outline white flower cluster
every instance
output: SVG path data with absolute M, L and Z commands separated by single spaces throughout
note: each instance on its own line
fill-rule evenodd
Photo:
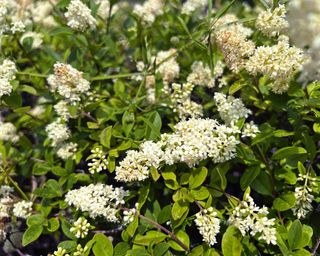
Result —
M 138 203 L 136 203 L 135 208 L 130 209 L 126 210 L 123 211 L 123 220 L 124 224 L 128 224 L 132 222 L 133 222 L 134 218 L 135 217 L 137 213 Z
M 289 24 L 287 20 L 285 19 L 286 15 L 286 10 L 284 5 L 280 5 L 273 10 L 269 9 L 260 13 L 256 21 L 256 28 L 262 32 L 264 34 L 270 37 L 278 36 L 284 29 L 288 28 Z
M 180 121 L 174 128 L 174 133 L 161 135 L 161 140 L 156 143 L 149 141 L 142 144 L 140 151 L 129 150 L 126 157 L 115 169 L 117 181 L 129 182 L 145 180 L 149 177 L 150 168 L 158 168 L 161 162 L 170 165 L 177 163 L 185 163 L 190 167 L 192 167 L 204 159 L 211 158 L 213 162 L 218 163 L 224 162 L 233 158 L 236 156 L 236 146 L 239 142 L 233 134 L 234 130 L 224 125 L 220 125 L 216 120 L 208 119 L 198 119 L 192 118 L 186 121 Z
M 73 254 L 73 256 L 80 256 L 87 255 L 86 252 L 87 252 L 89 248 L 86 246 L 82 247 L 81 244 L 78 244 L 76 250 Z
M 93 30 L 96 26 L 97 22 L 95 18 L 91 15 L 91 10 L 84 4 L 79 0 L 72 0 L 68 6 L 67 9 L 67 13 L 66 11 L 65 16 L 67 20 L 67 25 L 73 29 L 81 31 L 85 31 L 89 26 Z
M 310 57 L 311 61 L 305 64 L 300 79 L 307 82 L 309 81 L 320 80 L 320 1 L 316 0 L 290 0 L 287 6 L 288 8 L 288 17 L 289 27 L 288 31 L 290 36 L 290 39 L 294 45 L 301 48 L 306 49 L 306 53 Z
M 211 88 L 215 86 L 215 79 L 211 72 L 210 68 L 202 62 L 200 61 L 196 61 L 192 64 L 191 68 L 192 72 L 188 75 L 187 80 L 190 83 L 201 86 Z
M 250 121 L 250 123 L 245 123 L 243 129 L 242 128 L 242 133 L 241 137 L 250 137 L 255 138 L 258 132 L 259 134 L 260 132 L 260 131 L 257 125 L 255 125 L 253 121 Z
M 156 61 L 156 65 L 159 65 L 156 71 L 159 72 L 163 80 L 164 84 L 168 84 L 172 82 L 177 78 L 179 77 L 180 67 L 177 61 L 176 60 L 176 49 L 171 49 L 167 51 L 159 51 L 156 56 L 156 57 L 153 58 L 153 62 L 154 60 Z
M 237 73 L 244 67 L 247 59 L 253 54 L 255 49 L 255 44 L 251 41 L 246 38 L 251 35 L 252 31 L 241 24 L 237 23 L 237 17 L 231 14 L 227 14 L 218 20 L 216 23 L 215 39 L 218 45 L 224 56 L 225 61 L 230 70 Z
M 280 94 L 288 90 L 290 81 L 294 75 L 296 73 L 301 70 L 307 59 L 302 50 L 294 46 L 290 47 L 289 43 L 284 40 L 280 40 L 277 45 L 269 46 L 259 46 L 255 51 L 246 64 L 246 70 L 251 74 L 255 75 L 259 73 L 266 76 L 274 82 L 270 85 L 271 89 L 274 93 Z
M 251 114 L 250 110 L 246 108 L 241 99 L 234 98 L 233 96 L 226 96 L 225 94 L 216 92 L 214 96 L 214 100 L 221 118 L 227 125 L 231 125 L 236 123 L 239 119 L 243 118 L 247 118 L 249 114 Z
M 75 158 L 75 154 L 77 151 L 77 143 L 69 142 L 61 144 L 57 149 L 57 153 L 56 151 L 58 157 L 64 160 L 68 160 L 66 159 L 71 158 L 74 159 Z
M 217 214 L 211 206 L 210 208 L 206 209 L 204 209 L 196 214 L 196 218 L 194 221 L 198 228 L 199 232 L 203 237 L 203 241 L 208 243 L 211 247 L 212 246 L 216 243 L 217 243 L 216 236 L 220 231 L 220 219 L 216 217 L 218 215 Z
M 25 8 L 25 4 L 19 3 L 18 1 L 12 0 L 1 0 L 0 3 L 0 35 L 6 33 L 10 33 L 14 34 L 18 32 L 24 32 L 26 25 L 30 24 L 31 20 L 30 19 L 29 11 Z
M 17 70 L 14 62 L 11 61 L 7 59 L 6 58 L 0 66 L 0 98 L 4 95 L 10 95 L 12 91 L 12 86 L 10 83 L 10 81 L 15 79 L 15 77 L 14 75 Z
M 56 91 L 62 96 L 69 102 L 73 104 L 81 99 L 80 97 L 82 93 L 83 94 L 87 93 L 90 88 L 90 83 L 82 77 L 83 73 L 77 70 L 70 65 L 57 62 L 54 66 L 54 75 L 50 75 L 48 78 L 48 82 L 50 86 L 51 91 Z
M 32 20 L 36 23 L 48 28 L 56 26 L 57 24 L 52 15 L 53 7 L 53 2 L 45 1 L 33 1 L 28 5 L 32 18 Z
M 78 238 L 85 238 L 88 234 L 89 230 L 93 227 L 91 225 L 87 220 L 87 219 L 83 217 L 79 217 L 73 224 L 71 228 L 70 227 L 70 232 L 71 232 Z
M 98 147 L 91 150 L 91 152 L 92 154 L 88 157 L 93 160 L 91 161 L 93 162 L 88 163 L 89 168 L 89 172 L 92 174 L 101 172 L 102 170 L 106 170 L 107 168 L 108 162 L 105 156 L 105 154 L 102 150 L 102 149 Z
M 71 133 L 68 127 L 64 124 L 63 124 L 59 120 L 55 121 L 46 126 L 46 131 L 48 135 L 48 137 L 51 141 L 51 143 L 52 147 L 56 147 L 60 145 L 61 145 L 61 143 L 70 138 L 71 134 Z
M 292 209 L 293 213 L 298 219 L 305 218 L 309 212 L 313 210 L 312 203 L 314 196 L 312 193 L 317 190 L 317 179 L 308 175 L 309 174 L 305 175 L 299 174 L 299 176 L 297 180 L 298 181 L 302 182 L 304 184 L 301 186 L 296 186 L 294 194 L 296 199 L 296 203 Z
M 69 105 L 67 101 L 65 100 L 60 100 L 55 106 L 54 104 L 54 109 L 56 113 L 57 113 L 60 118 L 63 118 L 61 119 L 68 121 L 71 116 L 70 112 L 68 108 Z
M 202 105 L 195 102 L 191 100 L 191 94 L 195 85 L 191 84 L 192 83 L 181 84 L 174 83 L 171 85 L 173 90 L 169 95 L 172 103 L 173 111 L 178 113 L 180 119 L 186 119 L 187 117 L 198 118 L 203 116 L 203 109 Z
M 183 3 L 181 11 L 182 14 L 190 15 L 194 12 L 199 10 L 200 11 L 204 10 L 208 4 L 208 1 L 206 0 L 188 0 Z
M 22 201 L 15 203 L 13 207 L 13 214 L 16 218 L 17 217 L 25 219 L 27 218 L 31 215 L 32 207 L 32 202 L 27 202 L 29 201 L 22 200 Z
M 145 25 L 150 25 L 155 21 L 156 17 L 162 15 L 164 11 L 164 1 L 162 0 L 147 0 L 142 4 L 144 5 L 138 4 L 137 3 L 134 7 L 133 13 L 140 17 L 142 21 Z
M 117 214 L 119 210 L 119 207 L 125 203 L 124 198 L 129 195 L 128 191 L 124 191 L 122 187 L 115 187 L 107 185 L 101 184 L 91 184 L 87 186 L 83 186 L 78 189 L 72 190 L 67 193 L 65 197 L 65 201 L 71 206 L 74 206 L 77 210 L 81 210 L 83 212 L 87 212 L 91 218 L 104 217 L 107 221 L 114 222 L 118 222 L 119 220 Z
M 14 143 L 18 141 L 19 140 L 19 136 L 17 134 L 17 130 L 13 123 L 8 122 L 4 122 L 0 121 L 0 141 L 10 141 Z
M 127 182 L 140 181 L 147 179 L 149 176 L 150 168 L 158 168 L 163 158 L 163 152 L 161 149 L 161 142 L 156 143 L 149 141 L 147 141 L 140 145 L 140 151 L 131 150 L 127 151 L 127 154 L 124 160 L 119 163 L 119 166 L 116 167 L 115 172 L 116 174 L 115 179 L 119 181 Z
M 70 256 L 69 253 L 68 255 L 66 249 L 61 248 L 63 247 L 58 247 L 56 251 L 54 251 L 53 256 L 66 256 Z M 52 256 L 52 255 L 49 254 L 49 256 Z
M 228 221 L 230 224 L 236 226 L 240 231 L 243 236 L 249 234 L 252 236 L 257 236 L 258 240 L 264 240 L 268 244 L 276 244 L 277 242 L 276 236 L 275 219 L 268 219 L 267 216 L 269 213 L 268 208 L 266 207 L 259 208 L 254 202 L 253 198 L 250 195 L 246 194 L 243 200 L 235 208 L 229 218 Z

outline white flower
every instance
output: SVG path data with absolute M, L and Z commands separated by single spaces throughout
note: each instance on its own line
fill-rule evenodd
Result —
M 254 75 L 259 74 L 266 75 L 269 79 L 273 81 L 270 85 L 271 90 L 275 93 L 280 94 L 288 90 L 290 81 L 296 72 L 302 69 L 303 65 L 306 63 L 307 59 L 304 55 L 302 50 L 294 46 L 290 47 L 289 43 L 284 40 L 279 41 L 277 45 L 269 46 L 260 46 L 256 49 L 254 53 L 246 63 L 246 70 L 250 73 Z
M 13 215 L 16 217 L 23 218 L 25 219 L 31 215 L 32 207 L 32 202 L 24 201 L 25 200 L 18 202 L 14 204 L 13 209 Z
M 5 198 L 9 196 L 14 190 L 13 188 L 7 185 L 1 185 L 0 188 L 0 196 L 1 198 Z
M 285 19 L 286 15 L 286 10 L 284 5 L 280 5 L 273 10 L 269 9 L 260 13 L 256 21 L 256 28 L 261 31 L 266 35 L 270 37 L 276 36 L 290 25 L 288 23 Z
M 182 14 L 190 15 L 194 12 L 198 10 L 204 10 L 207 5 L 208 5 L 208 1 L 206 0 L 187 0 L 187 1 L 183 3 L 181 11 Z
M 55 106 L 54 104 L 54 109 L 59 116 L 63 119 L 67 121 L 71 116 L 71 115 L 68 108 L 69 106 L 68 102 L 64 100 L 59 101 Z
M 10 141 L 14 143 L 18 141 L 19 140 L 19 136 L 17 134 L 17 130 L 13 123 L 7 122 L 1 122 L 0 120 L 0 141 Z
M 161 161 L 162 161 L 162 157 L 163 153 L 161 149 L 161 143 L 154 143 L 150 141 L 146 141 L 145 143 L 141 144 L 140 151 L 131 150 L 127 151 L 127 154 L 124 160 L 123 159 L 115 169 L 116 175 L 116 180 L 126 182 L 141 181 L 146 179 L 149 177 L 150 167 L 158 168 Z
M 57 156 L 62 159 L 65 160 L 72 157 L 73 159 L 75 158 L 75 154 L 77 151 L 77 143 L 70 142 L 68 143 L 64 143 L 58 147 L 57 152 Z
M 39 33 L 28 31 L 29 32 L 25 32 L 21 37 L 20 40 L 19 40 L 22 45 L 25 39 L 32 39 L 32 43 L 31 48 L 34 49 L 40 48 L 43 42 L 43 35 L 40 33 Z
M 70 232 L 71 232 L 78 238 L 85 238 L 88 234 L 89 230 L 93 227 L 91 225 L 87 220 L 87 219 L 83 217 L 79 217 L 73 224 L 74 225 L 70 228 Z
M 92 174 L 101 172 L 102 170 L 106 170 L 108 165 L 108 162 L 105 156 L 105 154 L 102 150 L 102 149 L 98 147 L 93 149 L 92 148 L 90 157 L 92 160 L 92 162 L 88 163 L 89 168 L 89 172 Z
M 150 25 L 155 21 L 156 17 L 162 15 L 163 13 L 164 5 L 164 1 L 162 0 L 147 0 L 142 4 L 144 5 L 138 4 L 137 3 L 134 7 L 133 13 L 140 17 L 142 21 L 145 25 Z
M 81 210 L 83 212 L 87 212 L 91 218 L 102 217 L 106 218 L 107 221 L 112 222 L 118 222 L 119 220 L 117 214 L 119 210 L 118 208 L 125 203 L 124 198 L 130 194 L 122 188 L 101 184 L 91 184 L 87 186 L 83 186 L 78 189 L 72 190 L 67 193 L 65 197 L 65 201 L 71 206 L 73 205 L 77 210 Z
M 249 122 L 251 123 L 245 123 L 243 128 L 241 137 L 250 137 L 255 138 L 257 133 L 260 133 L 258 126 L 253 123 L 253 121 Z
M 241 99 L 234 98 L 233 96 L 227 96 L 221 93 L 215 93 L 214 98 L 215 103 L 217 107 L 219 114 L 221 118 L 225 123 L 229 125 L 234 124 L 240 119 L 243 118 L 247 118 L 249 114 L 251 114 L 250 110 L 246 108 Z
M 183 84 L 183 85 L 175 83 L 173 83 L 172 86 L 173 92 L 169 93 L 172 103 L 174 112 L 176 112 L 179 114 L 179 118 L 182 119 L 189 117 L 197 118 L 202 116 L 203 114 L 203 110 L 202 105 L 199 104 L 191 100 L 191 94 L 193 90 L 194 86 L 193 84 L 189 83 Z
M 233 23 L 238 21 L 236 16 L 228 14 L 218 20 L 215 26 L 216 26 L 215 39 L 218 45 L 224 56 L 225 61 L 230 70 L 236 73 L 238 73 L 241 69 L 245 67 L 245 64 L 248 58 L 253 54 L 255 49 L 255 44 L 251 40 L 246 39 L 252 32 L 251 30 L 238 23 Z
M 196 214 L 196 218 L 194 221 L 196 224 L 198 228 L 199 232 L 203 237 L 203 241 L 207 242 L 210 246 L 213 246 L 216 242 L 217 244 L 216 236 L 220 231 L 220 219 L 216 217 L 217 215 L 218 214 L 214 211 L 212 207 L 210 207 L 210 208 L 202 210 Z
M 97 22 L 95 18 L 91 15 L 91 10 L 84 4 L 79 0 L 72 0 L 68 6 L 67 9 L 68 10 L 65 14 L 65 16 L 67 20 L 67 25 L 69 26 L 73 29 L 81 31 L 85 31 L 89 26 L 93 30 L 96 26 Z
M 313 210 L 312 201 L 314 200 L 314 196 L 312 195 L 313 191 L 317 191 L 317 187 L 316 178 L 310 176 L 309 174 L 305 175 L 299 174 L 298 181 L 302 182 L 303 186 L 297 186 L 295 189 L 294 195 L 296 199 L 296 203 L 292 209 L 293 213 L 298 219 L 302 219 L 306 217 L 308 213 L 312 211 Z
M 123 215 L 123 220 L 124 224 L 128 224 L 132 222 L 133 221 L 135 216 L 137 212 L 136 208 L 131 208 L 133 209 L 124 210 L 123 213 L 124 217 Z
M 180 67 L 177 61 L 176 60 L 176 49 L 171 49 L 167 51 L 159 51 L 156 56 L 156 57 L 153 58 L 152 63 L 155 59 L 157 65 L 159 65 L 155 71 L 159 72 L 165 84 L 168 84 L 172 82 L 178 77 L 179 77 Z
M 202 62 L 200 61 L 196 61 L 192 64 L 191 68 L 192 72 L 188 75 L 187 80 L 190 83 L 201 86 L 210 88 L 214 87 L 215 83 L 215 78 L 212 76 L 210 68 Z
M 240 231 L 243 236 L 250 234 L 252 236 L 257 235 L 258 240 L 262 240 L 269 244 L 277 244 L 276 237 L 275 219 L 268 219 L 267 216 L 269 212 L 266 207 L 259 208 L 254 202 L 252 197 L 247 194 L 243 200 L 234 209 L 228 220 L 229 224 L 236 226 Z
M 51 145 L 54 147 L 58 146 L 60 144 L 71 137 L 71 133 L 69 129 L 66 125 L 61 123 L 58 121 L 54 121 L 54 122 L 48 125 L 47 124 L 46 130 L 48 137 L 51 141 Z
M 48 28 L 51 27 L 58 25 L 51 14 L 53 9 L 53 2 L 43 1 L 38 1 L 34 2 L 34 1 L 29 5 L 29 9 L 32 15 L 32 18 L 34 22 Z
M 13 35 L 14 34 L 18 32 L 24 32 L 25 30 L 26 25 L 25 25 L 23 21 L 19 20 L 15 20 L 17 21 L 13 21 L 11 24 L 11 28 L 10 29 Z
M 58 247 L 56 251 L 55 250 L 53 255 L 56 256 L 71 256 L 65 252 L 67 251 L 61 247 Z
M 17 70 L 14 62 L 11 61 L 7 59 L 5 59 L 0 67 L 0 98 L 4 95 L 10 95 L 12 91 L 12 86 L 10 83 L 11 80 L 15 79 L 15 77 L 14 75 Z
M 57 62 L 54 66 L 54 75 L 50 75 L 48 78 L 48 82 L 51 88 L 51 91 L 56 91 L 67 100 L 73 103 L 80 100 L 81 94 L 85 94 L 90 89 L 90 85 L 89 81 L 85 80 L 82 76 L 83 73 L 77 70 L 70 65 Z

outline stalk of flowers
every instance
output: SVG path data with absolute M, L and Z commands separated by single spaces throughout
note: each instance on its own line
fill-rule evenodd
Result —
M 17 133 L 17 129 L 14 125 L 13 123 L 7 122 L 2 122 L 0 119 L 0 141 L 9 141 L 13 143 L 15 143 L 19 140 L 19 136 Z
M 67 20 L 67 25 L 73 29 L 78 30 L 83 32 L 84 31 L 89 28 L 93 29 L 96 27 L 97 23 L 96 19 L 91 15 L 91 10 L 84 4 L 79 0 L 72 0 L 69 4 L 67 8 L 67 13 L 66 11 L 65 16 Z
M 131 150 L 127 152 L 127 156 L 119 164 L 115 169 L 117 181 L 129 182 L 145 180 L 149 177 L 150 168 L 159 168 L 161 163 L 171 165 L 178 163 L 186 163 L 190 168 L 194 166 L 204 159 L 211 158 L 213 162 L 218 163 L 228 161 L 236 156 L 236 146 L 239 142 L 233 134 L 235 129 L 219 124 L 216 120 L 210 119 L 198 119 L 192 118 L 190 119 L 181 121 L 174 126 L 174 133 L 170 134 L 162 134 L 160 141 L 156 143 L 148 141 L 142 144 L 140 151 Z
M 214 100 L 217 107 L 217 109 L 222 120 L 229 126 L 236 123 L 239 119 L 248 117 L 248 115 L 252 113 L 249 109 L 246 108 L 241 99 L 238 99 L 232 96 L 227 96 L 221 93 L 216 92 L 214 96 Z
M 232 72 L 237 73 L 243 68 L 244 68 L 247 60 L 254 52 L 255 48 L 255 43 L 248 39 L 252 32 L 251 29 L 246 28 L 242 24 L 236 23 L 238 20 L 236 16 L 231 14 L 227 14 L 219 19 L 216 23 L 214 27 L 214 38 L 216 41 L 219 48 L 224 56 L 226 64 Z
M 267 207 L 258 207 L 254 202 L 253 198 L 246 192 L 243 199 L 233 210 L 228 220 L 228 223 L 238 228 L 243 236 L 249 235 L 253 237 L 257 237 L 258 240 L 262 240 L 269 244 L 277 244 L 275 222 L 274 218 L 270 219 L 266 216 L 270 213 Z
M 215 216 L 217 216 L 217 212 L 211 207 L 207 208 L 209 209 L 203 209 L 199 212 L 196 214 L 196 218 L 194 221 L 198 228 L 199 232 L 203 237 L 203 241 L 207 243 L 211 246 L 212 246 L 217 243 L 216 235 L 220 232 L 220 219 Z
M 204 87 L 213 88 L 216 84 L 216 80 L 220 80 L 222 76 L 224 70 L 224 66 L 223 62 L 219 60 L 214 66 L 213 75 L 208 65 L 205 65 L 203 62 L 199 61 L 194 61 L 191 67 L 191 72 L 188 76 L 186 81 L 192 84 Z
M 50 75 L 47 80 L 51 91 L 54 92 L 56 91 L 70 103 L 73 104 L 81 100 L 81 95 L 85 95 L 88 91 L 90 89 L 90 85 L 89 81 L 85 80 L 83 77 L 83 73 L 77 70 L 70 65 L 57 62 L 54 66 L 54 75 Z
M 101 172 L 102 170 L 106 170 L 107 168 L 108 162 L 106 158 L 104 153 L 101 148 L 97 147 L 91 150 L 91 152 L 92 153 L 87 159 L 87 160 L 92 159 L 92 162 L 88 163 L 89 168 L 89 172 L 92 174 Z
M 15 79 L 15 72 L 17 72 L 17 70 L 15 64 L 15 63 L 8 59 L 5 59 L 0 66 L 0 98 L 4 95 L 10 95 L 12 91 L 12 86 L 9 82 Z
M 162 0 L 147 0 L 141 5 L 142 4 L 137 4 L 134 6 L 133 13 L 139 17 L 144 24 L 144 25 L 148 25 L 150 26 L 155 21 L 156 17 L 162 15 L 164 11 L 164 1 Z
M 286 39 L 282 40 L 282 38 L 276 45 L 270 46 L 260 46 L 256 49 L 254 53 L 247 62 L 245 67 L 248 72 L 253 75 L 262 74 L 269 78 L 273 82 L 269 85 L 271 90 L 275 93 L 280 94 L 287 91 L 289 87 L 289 82 L 297 72 L 301 70 L 303 66 L 308 60 L 304 54 L 302 50 L 294 46 L 290 46 Z
M 191 100 L 191 94 L 193 90 L 194 86 L 194 85 L 190 83 L 182 84 L 173 83 L 171 86 L 173 91 L 169 94 L 172 104 L 173 111 L 178 113 L 180 119 L 186 119 L 187 117 L 198 118 L 203 116 L 203 110 L 202 105 L 199 104 Z
M 304 219 L 307 215 L 309 213 L 313 210 L 312 201 L 314 200 L 314 196 L 313 193 L 317 192 L 318 187 L 317 180 L 315 177 L 311 177 L 308 173 L 306 174 L 299 174 L 297 181 L 302 183 L 302 185 L 296 187 L 295 190 L 294 195 L 296 199 L 295 205 L 292 209 L 294 215 L 299 219 Z
M 282 31 L 289 27 L 289 22 L 285 19 L 286 15 L 286 10 L 284 5 L 280 5 L 273 10 L 269 9 L 260 13 L 259 13 L 258 17 L 256 21 L 256 28 L 262 32 L 264 34 L 270 37 L 278 36 Z
M 104 217 L 107 221 L 112 222 L 119 222 L 119 216 L 118 212 L 122 209 L 121 208 L 125 203 L 124 198 L 128 196 L 129 192 L 125 190 L 121 187 L 114 187 L 110 185 L 98 184 L 91 184 L 87 186 L 83 186 L 78 189 L 71 190 L 65 195 L 65 200 L 70 206 L 74 206 L 76 209 L 89 214 L 90 218 Z

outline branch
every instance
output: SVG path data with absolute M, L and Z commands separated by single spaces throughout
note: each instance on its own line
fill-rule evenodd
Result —
M 174 234 L 170 231 L 158 223 L 140 214 L 138 214 L 138 217 L 152 224 L 167 234 L 177 243 L 187 252 L 189 252 L 189 250 L 187 246 Z

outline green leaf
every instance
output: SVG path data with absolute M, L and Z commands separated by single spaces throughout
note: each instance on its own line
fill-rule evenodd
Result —
M 174 220 L 176 220 L 180 219 L 183 215 L 189 208 L 189 204 L 184 202 L 178 201 L 179 202 L 175 202 L 172 207 L 171 214 Z
M 68 252 L 74 251 L 75 250 L 77 246 L 77 242 L 76 241 L 68 240 L 66 241 L 64 241 L 58 244 L 58 247 L 60 247 L 64 249 Z
M 114 256 L 125 256 L 127 251 L 132 247 L 127 243 L 125 242 L 120 242 L 115 246 L 114 251 Z
M 137 234 L 133 242 L 135 244 L 147 246 L 152 242 L 156 244 L 161 242 L 167 238 L 168 236 L 165 234 L 161 232 L 152 230 L 153 231 L 149 231 L 144 235 Z
M 263 195 L 267 195 L 272 196 L 273 189 L 273 185 L 270 176 L 266 173 L 267 172 L 261 171 L 257 177 L 252 183 L 251 186 L 254 190 Z
M 38 96 L 36 95 L 38 95 L 37 91 L 34 87 L 27 85 L 20 85 L 19 88 L 20 90 L 26 92 L 30 94 Z
M 278 150 L 273 154 L 272 159 L 276 160 L 280 160 L 286 158 L 290 156 L 300 155 L 303 154 L 307 154 L 307 152 L 304 148 L 300 147 L 292 146 L 288 146 L 290 147 L 285 147 Z
M 190 189 L 194 189 L 202 185 L 202 183 L 206 180 L 208 172 L 207 168 L 203 167 L 198 167 L 200 168 L 193 169 L 189 178 L 189 187 Z
M 54 232 L 58 230 L 60 225 L 59 220 L 57 217 L 53 217 L 51 218 L 50 218 L 48 222 L 48 226 L 47 228 L 49 232 Z
M 103 234 L 95 234 L 94 238 L 92 238 L 96 241 L 93 246 L 92 250 L 95 256 L 112 256 L 113 254 L 113 246 L 111 241 Z
M 273 205 L 274 209 L 278 210 L 279 211 L 285 211 L 291 208 L 295 205 L 296 199 L 293 193 L 292 192 L 288 192 L 284 194 L 283 194 L 278 197 L 273 201 Z
M 292 250 L 299 248 L 296 246 L 299 244 L 302 237 L 302 225 L 300 221 L 299 220 L 295 220 L 291 225 L 289 230 L 288 233 L 288 240 L 289 248 Z
M 163 255 L 168 251 L 169 247 L 170 247 L 168 243 L 163 242 L 158 244 L 154 247 L 153 252 L 153 254 L 158 256 L 162 256 Z
M 160 138 L 160 132 L 162 124 L 162 121 L 160 116 L 158 112 L 152 112 L 148 119 L 146 119 L 142 117 L 142 120 L 147 124 L 146 131 L 146 139 L 150 140 L 154 140 L 158 138 Z
M 111 140 L 112 134 L 112 126 L 109 126 L 103 130 L 100 135 L 100 137 L 99 135 L 101 145 L 105 146 L 108 150 L 110 147 Z
M 67 27 L 56 27 L 54 28 L 49 31 L 49 35 L 52 36 L 63 35 L 61 36 L 69 35 L 73 35 L 74 33 L 75 32 L 71 29 Z
M 175 190 L 179 189 L 180 186 L 177 180 L 176 176 L 171 167 L 169 167 L 165 169 L 161 174 L 165 182 L 165 185 L 169 188 L 173 190 Z
M 242 81 L 240 80 L 235 82 L 230 86 L 229 91 L 229 95 L 232 95 L 241 89 L 245 86 L 247 85 Z
M 241 254 L 242 250 L 241 239 L 240 240 L 241 235 L 237 228 L 233 226 L 229 226 L 226 231 L 223 235 L 222 240 L 222 251 L 224 256 L 241 256 Z
M 41 234 L 43 230 L 43 226 L 38 224 L 34 225 L 33 225 L 27 228 L 28 229 L 24 232 L 22 240 L 22 245 L 25 246 L 38 239 Z
M 171 215 L 171 205 L 168 205 L 162 208 L 160 213 L 158 217 L 158 223 L 161 224 L 162 224 L 168 221 L 169 219 L 170 221 Z
M 240 179 L 240 185 L 242 190 L 246 189 L 247 187 L 251 185 L 251 184 L 256 178 L 260 173 L 261 169 L 259 166 L 250 166 L 250 167 L 246 169 L 244 173 L 242 175 Z
M 28 227 L 35 225 L 41 225 L 45 222 L 45 218 L 43 216 L 39 214 L 34 214 L 36 215 L 32 215 L 28 217 L 26 222 Z
M 174 234 L 188 249 L 190 246 L 190 239 L 187 233 L 182 230 L 180 230 Z M 171 239 L 168 243 L 170 246 L 172 248 L 177 251 L 184 251 L 184 250 L 178 243 Z
M 128 234 L 128 235 L 132 237 L 135 233 L 139 223 L 138 216 L 136 216 L 132 222 L 127 226 L 126 230 Z

